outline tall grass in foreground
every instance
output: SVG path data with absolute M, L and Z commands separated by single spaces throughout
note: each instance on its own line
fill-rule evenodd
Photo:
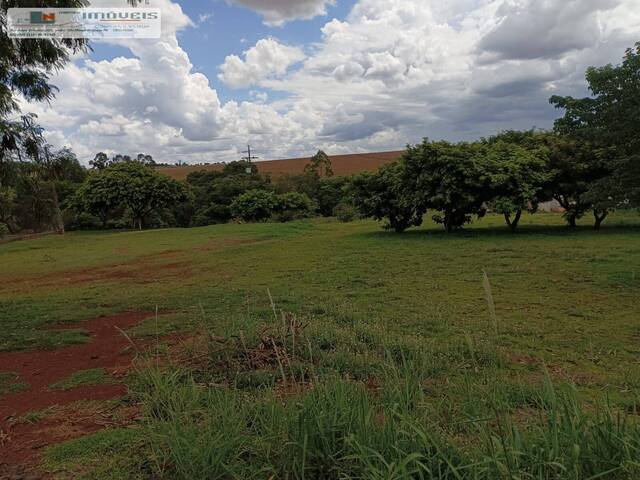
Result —
M 640 422 L 616 412 L 606 403 L 586 409 L 573 386 L 555 387 L 546 373 L 540 386 L 516 381 L 499 368 L 503 361 L 497 347 L 497 322 L 487 275 L 483 280 L 493 322 L 486 342 L 469 336 L 447 345 L 434 345 L 413 336 L 388 338 L 383 331 L 344 330 L 340 325 L 309 333 L 293 314 L 278 313 L 270 296 L 273 320 L 263 327 L 245 325 L 246 329 L 221 338 L 205 330 L 168 362 L 151 361 L 141 370 L 137 390 L 145 409 L 148 436 L 147 450 L 155 477 L 171 479 L 306 479 L 559 480 L 640 479 Z
M 469 398 L 486 406 L 488 414 L 480 418 L 457 418 L 467 427 L 463 436 L 451 434 L 425 393 L 419 364 L 409 361 L 399 364 L 388 359 L 380 373 L 378 387 L 336 376 L 327 375 L 295 396 L 284 397 L 272 389 L 246 390 L 221 385 L 209 386 L 196 382 L 188 371 L 177 369 L 170 373 L 153 368 L 145 373 L 142 397 L 146 406 L 149 434 L 148 443 L 156 475 L 160 478 L 201 479 L 248 478 L 331 479 L 455 479 L 459 480 L 522 479 L 558 480 L 617 479 L 633 480 L 640 477 L 640 429 L 637 423 L 616 414 L 605 404 L 593 412 L 584 411 L 571 388 L 556 391 L 548 379 L 536 398 L 525 394 L 528 403 L 535 406 L 535 421 L 526 427 L 519 427 L 505 407 L 504 391 L 487 389 L 487 398 Z

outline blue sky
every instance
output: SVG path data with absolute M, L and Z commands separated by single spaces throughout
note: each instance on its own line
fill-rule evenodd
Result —
M 620 62 L 625 50 L 640 39 L 640 0 L 381 0 L 149 0 L 149 6 L 162 9 L 163 29 L 160 40 L 123 40 L 93 44 L 94 52 L 78 57 L 52 79 L 60 91 L 51 104 L 29 104 L 23 109 L 37 113 L 52 145 L 71 147 L 85 163 L 98 152 L 130 154 L 151 153 L 158 161 L 198 163 L 236 160 L 249 142 L 263 159 L 309 156 L 320 148 L 331 154 L 394 150 L 423 139 L 470 140 L 508 129 L 550 128 L 560 114 L 549 105 L 548 98 L 553 94 L 583 96 L 587 93 L 584 72 L 588 66 Z M 94 6 L 125 6 L 125 0 L 91 0 Z
M 321 28 L 330 20 L 334 18 L 344 20 L 357 0 L 342 0 L 335 4 L 327 6 L 327 14 L 304 20 L 294 20 L 282 26 L 271 26 L 264 23 L 262 16 L 248 8 L 228 3 L 224 0 L 205 0 L 203 1 L 178 1 L 184 12 L 197 24 L 195 28 L 186 29 L 179 34 L 180 46 L 187 51 L 196 71 L 205 74 L 217 90 L 222 101 L 236 100 L 241 101 L 250 99 L 249 93 L 251 89 L 239 88 L 228 88 L 224 83 L 217 80 L 219 66 L 223 64 L 226 57 L 231 54 L 241 55 L 243 51 L 253 46 L 259 39 L 273 37 L 286 44 L 310 47 L 322 39 Z M 91 58 L 97 60 L 111 60 L 115 57 L 128 55 L 127 49 L 102 43 L 96 43 Z M 282 94 L 270 92 L 272 98 L 282 97 Z

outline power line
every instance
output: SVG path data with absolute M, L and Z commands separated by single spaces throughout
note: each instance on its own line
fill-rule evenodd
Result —
M 243 153 L 247 154 L 247 156 L 246 157 L 242 157 L 242 160 L 250 162 L 255 159 L 257 159 L 260 157 L 253 155 L 252 157 L 251 146 L 249 145 L 247 145 L 247 150 L 242 152 Z

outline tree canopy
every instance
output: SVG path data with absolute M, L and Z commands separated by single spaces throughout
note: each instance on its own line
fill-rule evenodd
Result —
M 627 50 L 621 64 L 589 68 L 586 73 L 586 79 L 592 96 L 584 98 L 574 98 L 570 96 L 554 96 L 549 101 L 557 107 L 565 110 L 564 116 L 556 121 L 555 128 L 560 133 L 592 144 L 599 162 L 605 166 L 608 172 L 590 184 L 583 197 L 602 210 L 617 206 L 640 205 L 640 113 L 640 42 L 633 47 Z

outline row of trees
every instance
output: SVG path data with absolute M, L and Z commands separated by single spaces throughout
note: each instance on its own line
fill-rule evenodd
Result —
M 401 232 L 410 227 L 421 225 L 425 214 L 433 210 L 432 218 L 449 232 L 460 228 L 474 219 L 482 217 L 490 210 L 502 214 L 508 226 L 515 231 L 524 211 L 535 212 L 541 202 L 556 200 L 565 208 L 565 217 L 571 226 L 590 208 L 594 209 L 598 227 L 608 212 L 582 198 L 587 184 L 600 175 L 599 169 L 591 167 L 589 150 L 584 145 L 551 132 L 522 132 L 508 131 L 478 142 L 466 143 L 432 142 L 426 139 L 422 144 L 410 147 L 400 161 L 382 168 L 375 174 L 362 174 L 353 179 L 353 200 L 365 215 L 379 220 L 386 219 L 386 227 Z
M 316 215 L 331 216 L 338 204 L 346 198 L 346 189 L 349 179 L 333 177 L 330 159 L 324 152 L 320 151 L 312 157 L 303 174 L 297 175 L 285 175 L 274 178 L 259 173 L 256 164 L 243 161 L 229 163 L 220 171 L 203 171 L 190 173 L 186 180 L 194 195 L 187 209 L 191 212 L 190 220 L 185 226 L 198 226 L 230 222 L 234 217 L 246 221 L 261 221 L 269 219 L 284 221 Z
M 9 162 L 0 186 L 0 227 L 4 233 L 53 230 L 63 232 L 67 229 L 154 228 L 175 226 L 186 227 L 226 223 L 234 219 L 250 222 L 270 220 L 286 221 L 318 215 L 331 216 L 344 197 L 348 178 L 332 178 L 331 162 L 324 152 L 317 152 L 302 175 L 287 175 L 274 179 L 259 173 L 255 164 L 243 161 L 229 163 L 220 171 L 191 173 L 185 182 L 179 182 L 159 173 L 153 168 L 156 164 L 151 156 L 143 154 L 135 156 L 97 154 L 88 169 L 84 168 L 69 149 L 54 151 L 39 136 L 32 146 L 19 145 L 10 151 L 18 157 Z M 38 160 L 46 154 L 47 162 Z

